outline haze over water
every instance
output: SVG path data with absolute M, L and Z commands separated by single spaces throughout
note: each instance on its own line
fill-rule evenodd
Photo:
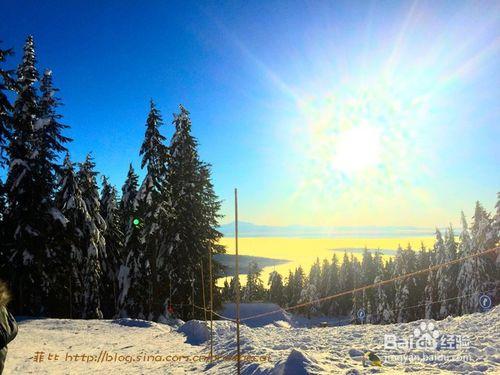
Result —
M 239 237 L 239 254 L 276 259 L 288 260 L 286 263 L 264 267 L 261 277 L 265 285 L 267 285 L 269 273 L 275 270 L 286 277 L 289 271 L 301 265 L 306 275 L 314 262 L 319 258 L 321 263 L 325 258 L 330 261 L 335 253 L 341 263 L 344 251 L 351 252 L 357 257 L 361 258 L 362 250 L 366 247 L 373 252 L 380 248 L 384 259 L 394 255 L 399 245 L 404 248 L 410 243 L 413 248 L 418 251 L 423 243 L 428 249 L 434 245 L 434 236 L 418 236 L 392 237 L 380 236 L 378 237 L 307 238 L 285 237 Z M 235 254 L 235 237 L 222 237 L 220 243 L 226 246 L 227 254 Z M 240 274 L 246 274 L 247 269 L 240 268 Z M 245 283 L 247 277 L 241 277 L 241 284 Z

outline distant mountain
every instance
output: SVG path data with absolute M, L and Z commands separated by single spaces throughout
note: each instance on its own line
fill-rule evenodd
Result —
M 337 227 L 321 226 L 303 226 L 299 225 L 283 226 L 275 226 L 259 225 L 248 222 L 238 222 L 239 237 L 294 237 L 317 238 L 323 238 L 327 237 L 338 238 L 363 237 L 363 238 L 378 237 L 408 237 L 433 236 L 435 232 L 435 228 L 431 228 L 412 226 L 341 226 Z M 227 237 L 234 237 L 235 231 L 234 222 L 220 225 L 219 230 Z

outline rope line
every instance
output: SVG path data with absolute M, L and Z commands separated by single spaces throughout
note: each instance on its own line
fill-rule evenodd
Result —
M 388 284 L 396 281 L 403 280 L 410 277 L 429 272 L 431 272 L 440 268 L 452 265 L 463 261 L 500 250 L 498 246 L 487 250 L 456 259 L 440 264 L 432 266 L 426 269 L 419 270 L 376 283 L 356 288 L 338 293 L 311 301 L 280 309 L 263 313 L 240 319 L 241 322 L 278 313 L 282 311 L 288 311 L 293 310 L 313 304 L 330 300 L 346 295 L 352 294 Z
M 414 276 L 434 271 L 440 268 L 445 267 L 473 258 L 477 257 L 500 250 L 499 246 L 480 252 L 475 253 L 464 257 L 455 259 L 444 263 L 428 267 L 429 268 L 416 271 L 368 285 L 337 293 L 333 295 L 327 296 L 308 302 L 303 303 L 288 307 L 278 309 L 254 315 L 240 319 L 240 322 L 271 315 L 282 312 L 286 312 L 321 302 L 335 299 L 340 297 L 385 285 Z M 387 310 L 393 312 L 415 308 L 423 306 L 430 305 L 451 300 L 458 299 L 478 294 L 493 292 L 495 290 L 489 290 L 484 292 L 482 291 L 435 301 L 421 303 L 416 305 L 410 306 L 400 309 Z M 215 311 L 196 305 L 193 306 L 196 308 L 207 312 L 211 312 L 222 319 L 234 322 L 237 320 L 222 315 Z M 382 314 L 377 313 L 375 314 L 370 314 L 370 316 L 377 316 Z M 351 321 L 352 319 L 344 321 Z
M 385 310 L 393 313 L 398 311 L 411 309 L 428 305 L 431 305 L 443 302 L 464 298 L 469 297 L 474 295 L 491 293 L 495 291 L 495 289 L 490 289 L 492 290 L 480 291 L 476 292 L 457 296 L 439 300 L 417 304 L 415 305 L 405 307 L 400 309 Z M 236 323 L 236 320 L 222 315 L 216 312 L 217 311 L 212 311 L 213 314 L 219 316 L 221 319 Z M 347 323 L 352 321 L 357 318 L 351 317 L 346 319 L 336 320 L 335 324 L 343 323 Z M 383 315 L 383 311 L 382 313 L 371 313 L 366 315 L 371 317 Z M 195 305 L 193 307 L 203 310 L 203 307 Z M 282 311 L 286 313 L 283 308 Z M 207 312 L 209 311 L 207 308 Z

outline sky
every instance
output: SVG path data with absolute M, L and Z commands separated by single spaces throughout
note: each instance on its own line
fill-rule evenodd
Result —
M 162 132 L 167 136 L 172 135 L 172 117 L 181 102 L 190 112 L 202 160 L 211 163 L 215 191 L 222 200 L 223 223 L 233 221 L 233 190 L 238 187 L 240 219 L 262 225 L 383 226 L 389 225 L 440 226 L 459 222 L 461 209 L 470 217 L 477 199 L 492 211 L 500 188 L 500 125 L 500 1 L 264 1 L 149 2 L 125 1 L 43 1 L 3 1 L 1 5 L 0 38 L 3 48 L 14 47 L 16 55 L 7 63 L 17 65 L 26 35 L 34 35 L 40 71 L 50 67 L 63 104 L 60 110 L 71 129 L 66 133 L 75 140 L 68 146 L 74 161 L 80 161 L 91 151 L 99 171 L 120 189 L 130 164 L 140 168 L 139 150 L 143 137 L 150 98 L 154 99 L 166 120 Z

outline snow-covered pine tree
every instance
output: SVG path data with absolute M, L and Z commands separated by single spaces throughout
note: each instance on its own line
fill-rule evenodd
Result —
M 308 281 L 302 290 L 298 303 L 307 303 L 307 305 L 300 310 L 304 311 L 309 320 L 312 316 L 316 316 L 319 312 L 320 304 L 317 300 L 319 299 L 319 294 L 315 284 Z
M 320 284 L 318 290 L 318 292 L 321 298 L 325 297 L 329 295 L 329 284 L 331 276 L 330 277 L 331 271 L 331 267 L 330 263 L 328 259 L 324 259 L 321 267 Z M 326 315 L 328 312 L 331 300 L 321 302 L 320 307 L 321 312 Z
M 464 296 L 460 301 L 461 313 L 464 314 L 480 311 L 479 298 L 482 293 L 491 294 L 492 290 L 495 286 L 495 265 L 489 256 L 477 256 L 463 261 L 459 270 L 457 281 L 458 290 L 460 290 Z M 478 201 L 477 201 L 472 225 L 469 232 L 466 222 L 465 217 L 462 212 L 462 223 L 463 229 L 460 237 L 459 250 L 460 258 L 487 250 L 495 246 L 495 239 L 492 235 L 492 221 L 487 213 Z
M 375 295 L 375 299 L 376 303 L 375 314 L 372 318 L 372 323 L 388 324 L 394 322 L 394 313 L 385 290 L 387 286 L 380 285 L 376 288 Z M 376 283 L 383 281 L 383 270 L 380 270 L 374 281 Z
M 132 164 L 130 162 L 129 169 L 125 182 L 122 188 L 122 192 L 120 201 L 119 205 L 120 215 L 120 227 L 126 238 L 130 230 L 133 226 L 133 220 L 135 219 L 139 220 L 139 218 L 136 218 L 136 197 L 138 189 L 138 177 L 133 168 Z
M 13 81 L 10 70 L 5 70 L 2 66 L 7 56 L 12 54 L 12 49 L 0 49 L 0 168 L 3 168 L 7 166 L 7 160 L 4 154 L 5 148 L 7 146 L 12 125 L 12 111 L 13 107 L 6 93 L 12 89 Z M 0 178 L 0 279 L 9 280 L 6 268 L 8 261 L 8 249 L 6 246 L 6 237 L 7 233 L 5 231 L 6 223 L 4 222 L 4 218 L 6 207 L 6 191 L 2 181 Z
M 463 296 L 459 301 L 460 314 L 466 314 L 476 312 L 480 310 L 479 301 L 479 297 L 482 292 L 485 292 L 484 288 L 487 276 L 487 268 L 483 257 L 472 257 L 461 262 L 457 279 L 457 286 Z M 483 221 L 481 210 L 482 208 L 477 203 L 476 207 L 475 220 L 474 224 L 476 224 L 475 233 L 471 236 L 464 213 L 462 211 L 462 231 L 460 235 L 458 250 L 460 257 L 465 257 L 473 254 L 478 251 L 477 244 L 477 240 L 475 236 L 482 225 L 478 225 Z
M 395 286 L 395 307 L 397 314 L 396 321 L 399 323 L 404 323 L 408 321 L 409 315 L 409 311 L 405 308 L 409 306 L 410 291 L 410 287 L 408 279 L 399 279 L 394 282 Z M 404 275 L 408 273 L 408 265 L 405 258 L 405 254 L 401 246 L 399 246 L 396 254 L 395 261 L 394 277 Z
M 313 264 L 310 269 L 308 280 L 308 283 L 313 284 L 314 284 L 316 289 L 317 293 L 319 293 L 321 285 L 321 267 L 319 259 L 320 258 L 316 258 L 316 260 Z
M 45 249 L 40 245 L 40 233 L 42 224 L 37 191 L 38 187 L 34 185 L 34 172 L 32 163 L 34 134 L 34 125 L 38 115 L 38 98 L 35 85 L 39 77 L 36 67 L 36 62 L 33 38 L 29 35 L 24 46 L 23 60 L 18 67 L 16 86 L 17 95 L 12 114 L 12 135 L 11 140 L 6 150 L 9 161 L 9 168 L 5 186 L 7 194 L 7 210 L 5 214 L 5 251 L 10 260 L 7 271 L 16 302 L 14 307 L 17 314 L 38 315 L 43 311 L 42 300 L 45 296 L 47 291 L 41 287 L 44 283 L 45 277 L 43 270 L 46 257 Z
M 11 76 L 11 72 L 2 68 L 1 64 L 0 67 L 0 167 L 6 166 L 7 161 L 4 155 L 4 149 L 7 145 L 10 135 L 12 123 L 12 111 L 13 107 L 7 95 L 7 92 L 13 89 L 14 82 Z M 11 49 L 0 49 L 0 64 L 4 63 L 7 56 L 14 54 Z
M 61 176 L 59 184 L 60 188 L 56 195 L 56 205 L 68 221 L 65 230 L 59 238 L 60 241 L 57 247 L 56 254 L 61 268 L 57 274 L 59 287 L 62 294 L 60 299 L 63 306 L 64 316 L 72 318 L 79 318 L 83 317 L 85 297 L 85 288 L 84 269 L 86 265 L 86 258 L 87 234 L 84 230 L 84 224 L 91 219 L 81 192 L 78 180 L 74 169 L 74 165 L 67 153 L 61 172 Z
M 283 301 L 284 295 L 283 297 L 284 290 L 282 277 L 277 271 L 272 271 L 269 275 L 268 285 L 269 289 L 268 293 L 269 295 L 269 301 L 277 304 L 281 306 L 283 305 Z
M 351 277 L 353 281 L 353 284 L 352 288 L 356 288 L 361 286 L 362 280 L 361 268 L 361 264 L 357 258 L 351 252 L 350 256 L 351 272 Z M 364 296 L 362 292 L 356 292 L 351 295 L 352 297 L 352 306 L 349 314 L 356 319 L 358 311 L 362 308 L 366 311 L 366 306 L 364 306 L 363 296 Z
M 136 198 L 138 190 L 138 177 L 130 163 L 130 165 L 126 180 L 122 188 L 122 194 L 120 204 L 121 226 L 124 236 L 123 263 L 119 270 L 118 278 L 119 296 L 118 302 L 119 316 L 124 317 L 145 318 L 147 313 L 147 308 L 149 305 L 144 295 L 144 290 L 150 290 L 150 285 L 149 280 L 150 274 L 149 265 L 141 233 L 144 225 L 138 214 L 138 202 Z
M 500 192 L 498 192 L 497 195 L 497 202 L 495 206 L 496 210 L 496 211 L 492 228 L 493 228 L 493 238 L 495 238 L 497 246 L 498 245 L 500 245 Z M 500 285 L 500 252 L 498 252 L 497 255 L 495 263 L 496 271 L 496 279 L 497 281 L 496 290 L 498 290 Z
M 83 274 L 84 288 L 84 302 L 82 318 L 103 318 L 100 302 L 100 286 L 102 275 L 108 270 L 103 270 L 104 260 L 106 257 L 106 248 L 105 239 L 103 233 L 106 229 L 106 224 L 100 213 L 99 193 L 96 179 L 95 164 L 90 155 L 87 155 L 85 162 L 81 163 L 79 169 L 77 176 L 82 195 L 88 214 L 83 224 L 81 229 L 83 233 L 84 243 L 83 249 L 85 262 L 82 270 Z
M 418 306 L 414 308 L 415 319 L 423 319 L 425 316 L 425 290 L 427 283 L 428 274 L 424 273 L 416 276 L 416 295 L 415 300 L 418 301 Z M 429 258 L 429 254 L 423 242 L 421 242 L 420 250 L 417 255 L 417 263 L 416 270 L 424 270 L 428 268 L 430 264 Z
M 303 288 L 304 290 L 305 284 L 305 274 L 303 268 L 300 266 L 295 269 L 295 271 L 293 277 L 293 289 L 292 287 L 293 292 L 293 296 L 292 298 L 291 305 L 296 305 L 299 301 L 301 297 L 302 293 Z
M 342 292 L 350 290 L 354 288 L 354 283 L 353 272 L 351 262 L 346 252 L 344 252 L 343 260 L 339 270 L 339 288 Z M 352 309 L 352 296 L 348 295 L 344 295 L 338 299 L 339 309 L 341 314 L 350 314 Z
M 426 284 L 424 291 L 424 297 L 423 297 L 425 305 L 424 308 L 424 315 L 425 319 L 435 319 L 437 315 L 437 304 L 435 303 L 437 300 L 437 288 L 436 271 L 430 271 L 427 273 Z M 429 263 L 429 267 L 433 266 L 437 264 L 437 260 L 436 248 L 439 246 L 443 246 L 442 244 L 438 244 L 438 238 L 437 238 L 433 248 L 429 250 L 428 255 Z M 441 237 L 441 243 L 442 241 L 442 235 Z
M 165 138 L 159 130 L 163 123 L 160 111 L 156 108 L 155 103 L 151 100 L 146 125 L 145 137 L 139 153 L 142 157 L 141 168 L 146 168 L 146 174 L 137 194 L 136 199 L 137 217 L 141 223 L 141 238 L 142 250 L 146 254 L 146 258 L 133 259 L 129 258 L 130 262 L 146 261 L 146 264 L 135 264 L 133 268 L 141 269 L 140 282 L 136 279 L 129 286 L 129 292 L 142 300 L 133 302 L 142 306 L 138 308 L 146 319 L 156 320 L 163 310 L 163 305 L 167 298 L 170 284 L 167 276 L 168 268 L 165 252 L 165 247 L 161 243 L 162 233 L 166 228 L 160 230 L 160 222 L 164 220 L 165 210 L 169 211 L 168 206 L 170 202 L 169 198 L 162 195 L 162 190 L 169 191 L 165 186 L 165 181 L 167 162 L 167 148 L 164 144 Z M 191 287 L 188 291 L 191 295 Z M 135 287 L 140 289 L 134 291 Z M 132 266 L 127 266 L 130 270 Z
M 162 246 L 168 254 L 170 267 L 169 278 L 172 288 L 172 299 L 177 303 L 189 303 L 191 296 L 190 274 L 198 274 L 199 262 L 203 264 L 204 269 L 208 269 L 208 256 L 210 251 L 215 254 L 225 251 L 223 247 L 216 244 L 221 235 L 217 230 L 219 218 L 218 212 L 220 205 L 211 185 L 209 165 L 200 162 L 197 150 L 197 140 L 191 135 L 191 122 L 188 111 L 180 105 L 180 113 L 174 116 L 173 122 L 175 129 L 169 149 L 169 157 L 167 177 L 163 190 L 164 200 L 169 205 L 166 209 L 168 217 L 165 235 L 162 240 Z M 210 282 L 207 271 L 205 283 L 208 289 Z M 213 260 L 214 270 L 218 269 L 217 263 Z M 212 281 L 212 288 L 215 288 L 215 276 Z M 196 290 L 202 289 L 198 284 Z M 179 313 L 183 316 L 187 315 L 183 312 Z M 199 293 L 195 298 L 200 298 Z
M 103 232 L 106 245 L 106 257 L 100 261 L 104 264 L 103 273 L 101 280 L 101 305 L 104 318 L 110 318 L 116 316 L 119 290 L 118 281 L 118 277 L 120 266 L 124 263 L 123 256 L 123 234 L 120 227 L 120 215 L 117 200 L 117 195 L 116 188 L 110 184 L 105 176 L 103 176 L 103 183 L 100 202 L 100 212 L 106 224 L 106 228 Z
M 293 300 L 295 292 L 294 289 L 295 284 L 294 281 L 294 275 L 292 271 L 293 270 L 289 270 L 288 275 L 285 280 L 284 291 L 284 303 L 286 307 L 293 305 Z
M 440 302 L 439 307 L 438 318 L 441 319 L 446 318 L 447 316 L 456 314 L 456 300 L 451 299 L 457 295 L 456 282 L 457 274 L 458 270 L 455 264 L 440 268 L 436 271 L 437 291 L 437 297 Z M 446 230 L 444 244 L 440 242 L 440 247 L 436 254 L 438 264 L 442 264 L 456 259 L 457 246 L 452 225 Z
M 64 144 L 70 142 L 69 138 L 65 137 L 62 133 L 69 126 L 59 123 L 62 116 L 55 111 L 61 102 L 56 96 L 57 89 L 53 87 L 51 70 L 46 70 L 41 80 L 40 90 L 41 96 L 39 100 L 37 119 L 34 124 L 33 145 L 31 160 L 33 179 L 40 217 L 39 246 L 45 249 L 47 259 L 43 266 L 46 278 L 41 288 L 48 294 L 47 309 L 47 314 L 61 316 L 61 300 L 62 296 L 57 277 L 60 267 L 60 258 L 56 252 L 66 226 L 67 220 L 57 207 L 54 201 L 54 194 L 58 188 L 57 180 L 61 170 L 61 153 L 68 151 Z
M 241 289 L 241 283 L 239 279 L 239 274 L 238 277 L 232 277 L 229 284 L 230 289 L 229 300 L 234 302 L 236 299 L 237 292 L 238 293 L 240 293 L 240 297 L 242 293 Z M 239 292 L 238 290 L 239 288 Z
M 365 247 L 362 258 L 361 267 L 361 285 L 369 285 L 373 283 L 376 276 L 376 270 L 373 257 L 370 251 Z M 364 291 L 363 300 L 363 304 L 366 308 L 368 304 L 375 306 L 375 289 L 368 289 Z
M 330 263 L 330 269 L 328 277 L 326 295 L 333 295 L 340 292 L 339 269 L 339 263 L 337 255 L 334 253 L 332 257 L 332 261 Z M 331 316 L 335 316 L 340 314 L 339 304 L 338 299 L 333 299 L 328 301 L 326 313 Z
M 262 270 L 255 261 L 251 261 L 248 266 L 247 279 L 246 285 L 243 289 L 243 293 L 242 300 L 246 302 L 258 301 L 262 300 L 265 294 L 263 283 L 261 279 L 261 274 Z

